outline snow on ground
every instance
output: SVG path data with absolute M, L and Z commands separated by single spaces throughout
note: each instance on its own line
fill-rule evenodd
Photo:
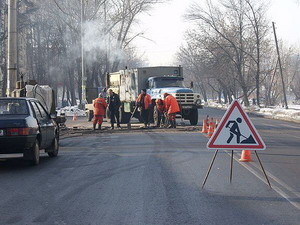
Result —
M 286 109 L 279 106 L 270 108 L 260 108 L 256 106 L 244 107 L 244 109 L 248 112 L 249 112 L 264 116 L 268 118 L 278 119 L 283 120 L 289 121 L 298 122 L 300 123 L 300 105 L 288 105 L 290 109 Z M 229 108 L 229 104 L 223 104 L 217 103 L 212 100 L 209 100 L 206 104 L 205 106 L 209 107 L 225 109 L 225 110 Z
M 78 116 L 86 116 L 86 114 L 84 110 L 78 109 L 78 106 L 66 106 L 66 107 L 56 110 L 57 111 L 57 115 L 60 116 L 61 113 L 65 113 L 65 116 L 74 116 L 75 113 Z

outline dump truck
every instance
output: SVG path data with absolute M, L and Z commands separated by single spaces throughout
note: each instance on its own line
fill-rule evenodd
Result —
M 177 100 L 180 107 L 180 111 L 178 114 L 184 119 L 189 120 L 191 125 L 196 125 L 198 122 L 198 109 L 202 108 L 201 101 L 201 97 L 199 93 L 195 93 L 191 88 L 184 87 L 183 68 L 180 66 L 177 67 L 173 66 L 160 66 L 156 67 L 146 67 L 131 69 L 126 69 L 107 74 L 107 89 L 112 89 L 114 92 L 119 94 L 121 103 L 120 112 L 120 119 L 121 123 L 128 123 L 133 112 L 135 117 L 140 119 L 138 113 L 134 111 L 136 104 L 136 100 L 142 89 L 147 89 L 147 93 L 152 97 L 152 110 L 153 122 L 157 124 L 157 110 L 155 104 L 155 99 L 163 99 L 163 94 L 168 93 L 174 96 Z

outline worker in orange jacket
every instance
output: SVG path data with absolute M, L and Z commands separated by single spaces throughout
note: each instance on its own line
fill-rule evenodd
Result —
M 99 131 L 101 128 L 102 122 L 103 124 L 103 119 L 106 113 L 107 104 L 104 98 L 103 97 L 102 93 L 100 93 L 98 98 L 96 98 L 93 102 L 94 109 L 93 112 L 94 112 L 93 127 L 94 131 L 96 129 L 96 125 L 98 122 L 98 127 Z
M 139 106 L 140 111 L 140 115 L 143 121 L 145 129 L 148 126 L 149 122 L 149 113 L 151 105 L 151 97 L 150 95 L 146 93 L 146 89 L 142 89 L 141 92 L 141 93 L 138 97 L 136 101 L 138 108 Z
M 161 99 L 157 99 L 155 102 L 156 104 L 158 121 L 157 119 L 157 127 L 161 127 L 159 126 L 164 125 L 165 121 L 165 115 L 164 117 L 165 109 L 165 105 L 163 100 Z
M 176 122 L 175 117 L 176 119 L 176 113 L 180 112 L 179 104 L 178 103 L 175 97 L 167 93 L 164 93 L 165 110 L 166 110 L 168 120 L 170 124 L 168 128 L 176 128 Z

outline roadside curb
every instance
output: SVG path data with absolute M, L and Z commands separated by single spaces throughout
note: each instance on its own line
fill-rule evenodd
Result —
M 300 123 L 300 110 L 299 113 L 299 118 L 291 118 L 290 116 L 278 113 L 277 115 L 268 115 L 258 112 L 253 111 L 248 108 L 245 108 L 245 111 L 250 115 L 262 118 L 273 119 L 285 121 L 289 122 Z M 224 110 L 228 109 L 227 108 L 227 106 L 223 105 L 224 106 L 219 106 L 207 105 L 206 108 L 214 108 Z

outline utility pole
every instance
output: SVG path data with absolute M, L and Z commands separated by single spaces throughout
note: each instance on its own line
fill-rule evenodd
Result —
M 284 80 L 283 75 L 281 60 L 279 50 L 277 38 L 275 26 L 275 24 L 276 23 L 272 22 L 274 35 L 275 39 L 276 47 L 278 58 L 279 67 L 280 71 L 281 78 L 283 91 L 284 100 L 285 108 L 288 109 L 288 105 L 287 101 L 286 92 Z
M 15 89 L 17 80 L 17 0 L 8 0 L 8 56 L 7 61 L 8 65 L 7 70 L 8 74 L 7 81 L 7 96 L 11 96 L 11 92 Z
M 86 0 L 81 0 L 81 55 L 82 73 L 82 103 L 84 106 L 87 101 L 86 94 L 86 86 L 87 82 L 86 71 L 85 54 L 84 41 L 84 24 L 85 20 L 84 5 L 84 1 Z

